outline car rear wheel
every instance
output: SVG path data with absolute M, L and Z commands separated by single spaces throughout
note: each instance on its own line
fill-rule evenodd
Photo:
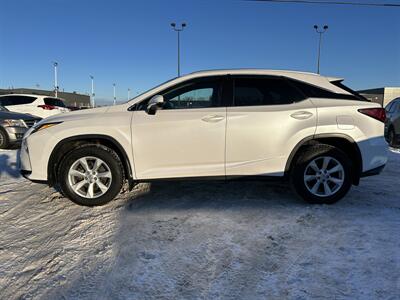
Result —
M 291 182 L 294 189 L 300 197 L 310 203 L 325 204 L 331 204 L 336 202 L 343 198 L 349 190 L 352 183 L 351 162 L 347 155 L 339 149 L 330 145 L 320 144 L 306 148 L 299 156 L 291 172 Z
M 0 149 L 5 149 L 9 147 L 9 139 L 7 134 L 4 129 L 0 128 Z
M 106 204 L 114 198 L 120 191 L 122 187 L 124 179 L 124 170 L 121 162 L 117 154 L 110 148 L 100 145 L 84 145 L 68 153 L 61 163 L 58 177 L 59 185 L 63 194 L 76 203 L 87 206 L 94 206 Z

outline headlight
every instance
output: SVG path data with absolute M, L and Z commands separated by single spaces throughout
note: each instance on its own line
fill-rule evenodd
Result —
M 35 132 L 49 128 L 61 123 L 62 122 L 55 122 L 53 123 L 45 123 L 38 125 L 40 126 L 35 127 L 34 133 Z
M 23 138 L 25 139 L 32 134 L 39 131 L 52 127 L 58 124 L 62 123 L 62 122 L 44 123 L 43 124 L 41 120 L 40 122 L 31 127 L 25 134 Z
M 15 127 L 26 127 L 26 125 L 23 120 L 11 119 L 6 119 L 2 121 L 2 122 L 4 126 Z

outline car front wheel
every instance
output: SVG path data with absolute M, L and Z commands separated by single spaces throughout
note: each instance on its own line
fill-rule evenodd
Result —
M 303 199 L 310 203 L 325 204 L 332 204 L 338 201 L 344 197 L 350 189 L 352 182 L 351 165 L 351 161 L 346 154 L 339 149 L 330 145 L 320 144 L 306 148 L 301 154 L 296 161 L 291 173 L 291 182 L 294 189 Z
M 9 144 L 9 139 L 7 134 L 5 130 L 1 128 L 0 129 L 0 149 L 4 149 L 8 148 Z
M 110 148 L 100 145 L 84 145 L 68 153 L 61 163 L 58 176 L 58 181 L 62 193 L 76 203 L 87 206 L 94 206 L 106 204 L 114 198 L 120 191 L 122 187 L 124 179 L 124 170 L 121 162 L 117 154 Z

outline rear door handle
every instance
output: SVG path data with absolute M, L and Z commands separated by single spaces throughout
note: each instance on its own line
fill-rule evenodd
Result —
M 221 115 L 209 115 L 204 117 L 203 116 L 202 121 L 206 122 L 213 123 L 221 121 L 225 119 L 225 117 Z
M 295 119 L 302 120 L 308 119 L 314 115 L 310 112 L 306 111 L 299 111 L 297 112 L 296 112 L 292 114 L 291 113 L 291 117 Z

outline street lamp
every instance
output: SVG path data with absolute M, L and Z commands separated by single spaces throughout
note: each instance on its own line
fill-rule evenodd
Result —
M 320 74 L 320 59 L 321 55 L 322 37 L 323 33 L 325 33 L 328 29 L 328 25 L 326 25 L 322 28 L 324 29 L 320 29 L 318 25 L 314 25 L 314 28 L 319 35 L 319 41 L 318 56 L 317 69 L 317 73 Z
M 117 84 L 113 83 L 113 105 L 116 105 L 116 85 Z
M 92 100 L 91 98 L 92 102 L 91 100 L 92 107 L 95 107 L 95 100 L 94 85 L 94 76 L 90 75 L 91 83 L 91 96 Z
M 53 62 L 54 70 L 54 83 L 55 97 L 58 97 L 58 91 L 59 87 L 58 85 L 57 70 L 58 64 L 57 62 Z
M 180 28 L 177 27 L 176 23 L 172 23 L 170 24 L 173 29 L 173 30 L 177 32 L 177 56 L 178 64 L 177 69 L 178 73 L 178 77 L 180 77 L 180 32 L 188 25 L 185 23 L 181 23 Z
M 128 100 L 130 100 L 130 93 L 131 89 L 129 87 L 128 89 Z

